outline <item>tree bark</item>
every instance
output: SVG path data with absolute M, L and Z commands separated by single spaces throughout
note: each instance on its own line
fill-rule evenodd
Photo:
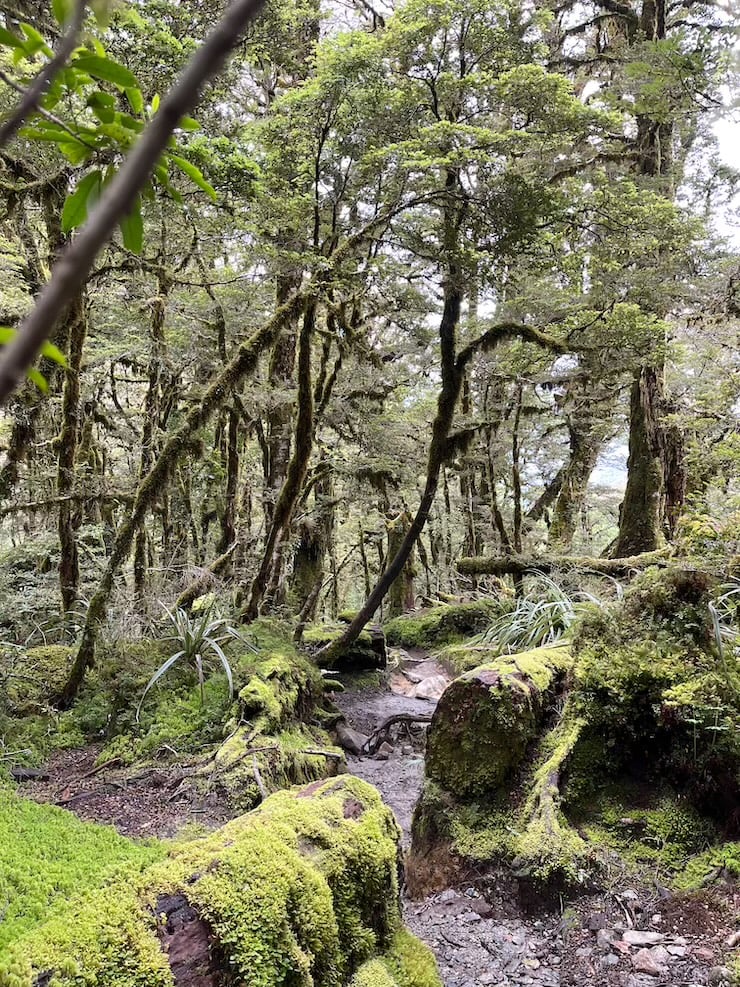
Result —
M 56 491 L 59 498 L 58 529 L 60 548 L 59 579 L 63 615 L 69 614 L 75 609 L 79 588 L 79 564 L 77 534 L 81 518 L 80 505 L 71 498 L 75 484 L 75 465 L 80 426 L 80 385 L 82 356 L 87 330 L 86 298 L 83 290 L 70 307 L 67 322 L 69 333 L 68 365 L 65 372 L 62 400 L 62 422 L 59 444 Z

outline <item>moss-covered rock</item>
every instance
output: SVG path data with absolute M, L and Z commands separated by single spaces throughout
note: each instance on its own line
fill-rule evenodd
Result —
M 385 636 L 381 628 L 370 624 L 364 629 L 356 640 L 331 659 L 328 667 L 338 672 L 357 672 L 371 670 L 384 669 L 387 663 L 386 642 Z M 340 625 L 322 624 L 305 629 L 303 636 L 303 644 L 311 654 L 337 640 L 347 628 Z
M 536 649 L 519 655 L 499 657 L 454 680 L 444 693 L 436 708 L 428 734 L 426 776 L 448 790 L 463 796 L 485 793 L 499 788 L 516 769 L 555 698 L 557 687 L 570 665 L 570 653 L 566 647 Z
M 458 678 L 444 694 L 429 732 L 427 781 L 414 821 L 411 863 L 418 874 L 431 858 L 439 868 L 444 847 L 452 867 L 507 863 L 519 877 L 535 878 L 538 882 L 583 883 L 592 879 L 615 852 L 632 871 L 660 873 L 662 883 L 692 884 L 690 859 L 696 859 L 699 872 L 706 865 L 705 850 L 731 861 L 725 870 L 732 875 L 733 847 L 740 825 L 740 674 L 718 653 L 710 608 L 712 582 L 704 573 L 671 569 L 642 573 L 617 603 L 587 612 L 571 639 L 567 664 L 544 671 L 524 664 L 522 656 L 501 657 Z M 568 669 L 556 708 L 546 702 L 564 668 Z
M 190 961 L 207 971 L 258 987 L 339 987 L 350 982 L 363 965 L 376 958 L 397 987 L 439 987 L 427 950 L 402 931 L 398 899 L 398 829 L 375 790 L 359 780 L 347 777 L 272 796 L 258 811 L 238 818 L 206 838 L 171 845 L 165 858 L 143 869 L 131 865 L 125 871 L 103 875 L 98 883 L 53 904 L 43 921 L 11 938 L 0 955 L 0 986 L 31 987 L 40 980 L 61 987 L 83 984 L 99 987 L 171 987 L 186 944 Z
M 484 599 L 465 603 L 443 604 L 431 608 L 404 614 L 386 623 L 384 629 L 389 644 L 406 648 L 417 647 L 431 649 L 461 641 L 485 630 L 491 623 L 493 619 L 511 605 L 507 602 L 495 599 Z

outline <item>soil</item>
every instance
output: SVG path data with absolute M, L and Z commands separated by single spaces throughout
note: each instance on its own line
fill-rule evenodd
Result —
M 37 801 L 63 806 L 85 820 L 113 824 L 122 834 L 133 837 L 173 837 L 188 826 L 210 831 L 226 822 L 232 814 L 223 798 L 215 791 L 203 795 L 196 792 L 187 781 L 193 767 L 187 764 L 174 763 L 128 768 L 114 761 L 98 770 L 95 763 L 100 751 L 99 745 L 87 748 L 57 752 L 47 765 L 41 778 L 24 781 L 21 790 L 23 795 Z
M 421 900 L 403 899 L 405 920 L 410 929 L 434 950 L 445 987 L 479 987 L 525 985 L 540 987 L 688 987 L 730 984 L 727 964 L 740 947 L 727 944 L 740 925 L 740 889 L 723 885 L 697 895 L 672 895 L 664 889 L 619 886 L 574 900 L 558 898 L 555 907 L 532 907 L 532 901 L 522 903 L 510 875 L 489 873 L 475 875 Z M 86 820 L 110 823 L 125 835 L 171 837 L 186 828 L 214 829 L 231 816 L 227 806 L 216 792 L 200 795 L 187 783 L 194 766 L 180 762 L 131 768 L 115 764 L 95 770 L 99 747 L 58 753 L 48 765 L 43 778 L 23 781 L 22 793 L 39 801 L 63 805 Z M 391 728 L 388 747 L 372 757 L 348 757 L 348 770 L 376 786 L 395 814 L 408 849 L 413 810 L 423 783 L 426 724 L 400 724 Z M 401 694 L 410 685 L 445 672 L 436 663 L 396 654 L 397 667 L 383 686 L 356 688 L 345 678 L 345 691 L 333 696 L 351 728 L 369 736 L 387 717 L 400 713 L 429 716 L 436 702 Z M 412 673 L 404 685 L 404 668 Z

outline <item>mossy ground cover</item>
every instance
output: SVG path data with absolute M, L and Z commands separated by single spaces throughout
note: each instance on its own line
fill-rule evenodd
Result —
M 402 930 L 398 899 L 398 828 L 375 790 L 357 779 L 345 777 L 306 789 L 281 792 L 271 797 L 258 811 L 239 817 L 205 838 L 170 845 L 166 857 L 128 870 L 117 879 L 95 888 L 96 875 L 88 875 L 85 886 L 68 889 L 68 901 L 39 920 L 14 930 L 0 956 L 0 986 L 31 987 L 40 973 L 56 987 L 76 987 L 81 983 L 114 987 L 172 987 L 172 974 L 158 938 L 157 904 L 163 895 L 183 894 L 213 931 L 225 973 L 254 987 L 341 987 L 368 961 L 378 959 L 393 978 L 394 987 L 439 987 L 428 951 Z
M 119 880 L 126 871 L 136 872 L 162 858 L 165 852 L 162 844 L 152 841 L 145 844 L 135 843 L 122 837 L 111 827 L 83 823 L 70 813 L 57 807 L 41 805 L 19 798 L 8 785 L 0 788 L 0 952 L 12 942 L 45 922 L 58 906 L 65 907 L 68 899 L 109 882 Z

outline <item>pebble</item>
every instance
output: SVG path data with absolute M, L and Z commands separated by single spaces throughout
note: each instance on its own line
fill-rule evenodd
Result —
M 714 966 L 709 973 L 709 983 L 712 985 L 728 985 L 732 983 L 733 975 L 729 968 L 722 966 Z
M 730 935 L 726 941 L 726 945 L 730 948 L 734 948 L 740 945 L 740 931 L 736 931 Z
M 661 933 L 652 931 L 628 930 L 623 933 L 622 938 L 626 943 L 635 946 L 642 946 L 653 945 L 661 943 L 665 940 L 665 935 Z
M 659 977 L 665 968 L 655 960 L 650 950 L 643 948 L 632 956 L 632 963 L 635 970 L 639 973 L 643 973 L 654 977 Z

